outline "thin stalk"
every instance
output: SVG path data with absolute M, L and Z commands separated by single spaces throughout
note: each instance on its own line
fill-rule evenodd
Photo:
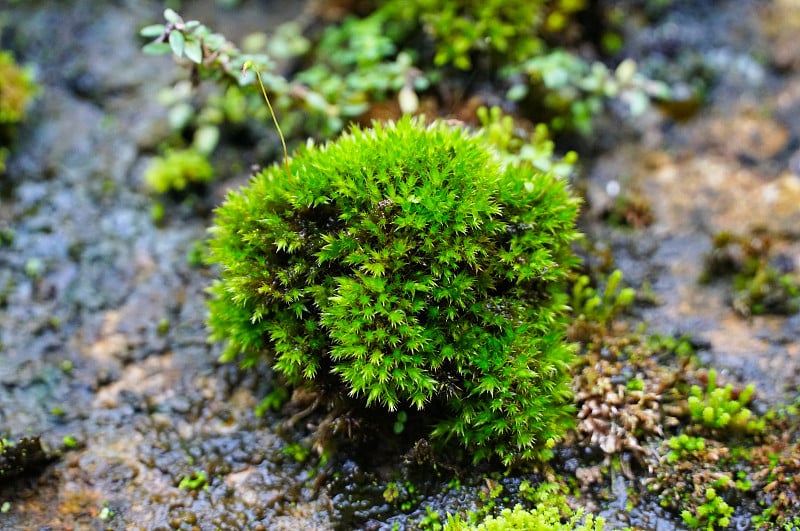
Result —
M 281 141 L 284 155 L 284 161 L 287 177 L 291 179 L 291 174 L 289 166 L 289 159 L 288 152 L 284 136 L 277 120 L 277 118 L 269 99 L 258 68 L 253 65 L 249 60 L 243 65 L 242 72 L 244 73 L 251 66 L 255 72 L 265 101 L 267 105 Z

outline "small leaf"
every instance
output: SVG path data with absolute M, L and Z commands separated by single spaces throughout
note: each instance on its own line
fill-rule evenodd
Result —
M 215 33 L 212 33 L 204 38 L 204 42 L 207 48 L 213 51 L 219 50 L 227 41 L 223 35 Z
M 185 44 L 185 37 L 180 31 L 174 30 L 169 34 L 169 44 L 174 54 L 179 58 L 183 56 Z
M 143 46 L 142 52 L 149 55 L 162 55 L 170 52 L 171 48 L 169 44 L 165 42 L 151 42 Z
M 165 30 L 165 26 L 162 24 L 152 24 L 154 25 L 149 25 L 142 28 L 139 33 L 140 36 L 148 38 L 153 38 L 158 37 L 163 34 Z
M 325 98 L 320 94 L 316 92 L 310 91 L 305 95 L 305 100 L 309 107 L 314 110 L 320 112 L 324 112 L 328 109 L 329 104 Z
M 197 64 L 201 64 L 203 59 L 203 53 L 201 43 L 196 40 L 193 39 L 186 41 L 184 52 L 187 58 Z
M 184 22 L 178 13 L 168 7 L 163 14 L 165 19 L 169 22 L 175 24 Z
M 201 127 L 195 132 L 193 140 L 193 148 L 205 155 L 210 155 L 217 146 L 219 139 L 219 128 L 215 125 L 206 125 Z

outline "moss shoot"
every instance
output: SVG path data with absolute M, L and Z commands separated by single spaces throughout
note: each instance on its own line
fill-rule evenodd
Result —
M 221 265 L 221 278 L 212 284 L 209 323 L 212 339 L 228 342 L 222 358 L 251 366 L 265 358 L 287 383 L 329 393 L 360 405 L 388 410 L 416 409 L 423 413 L 416 422 L 430 422 L 432 441 L 443 443 L 453 439 L 472 452 L 476 461 L 496 456 L 507 462 L 549 458 L 551 445 L 573 424 L 569 371 L 574 351 L 565 338 L 567 299 L 564 282 L 576 260 L 569 247 L 578 234 L 573 226 L 579 205 L 563 180 L 525 165 L 504 165 L 482 141 L 460 128 L 403 119 L 399 123 L 349 131 L 333 143 L 303 149 L 291 159 L 289 172 L 277 164 L 256 175 L 247 187 L 232 193 L 217 211 L 210 244 L 211 260 Z

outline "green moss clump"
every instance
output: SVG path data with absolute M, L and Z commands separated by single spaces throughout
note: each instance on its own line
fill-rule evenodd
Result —
M 177 150 L 169 151 L 162 157 L 156 157 L 145 172 L 144 179 L 147 186 L 156 193 L 164 193 L 172 191 L 181 191 L 191 184 L 209 182 L 213 176 L 213 168 L 206 157 L 202 154 L 192 149 Z
M 219 207 L 210 243 L 211 258 L 222 266 L 222 278 L 212 285 L 209 323 L 212 339 L 228 341 L 223 358 L 252 366 L 266 355 L 276 372 L 292 385 L 307 386 L 378 408 L 424 410 L 433 426 L 432 439 L 442 442 L 454 439 L 474 452 L 475 461 L 495 455 L 509 463 L 516 459 L 548 458 L 552 444 L 573 423 L 569 371 L 574 351 L 564 338 L 567 302 L 564 281 L 576 259 L 568 246 L 577 236 L 574 224 L 579 201 L 571 196 L 564 180 L 526 166 L 503 166 L 481 140 L 462 130 L 439 124 L 427 127 L 409 118 L 397 123 L 366 130 L 354 129 L 332 144 L 304 149 L 291 160 L 289 176 L 281 165 L 266 169 Z
M 12 124 L 21 121 L 25 116 L 27 108 L 31 100 L 38 90 L 30 71 L 19 67 L 10 52 L 0 51 L 0 124 Z
M 29 104 L 38 91 L 38 88 L 34 81 L 30 70 L 19 67 L 10 53 L 5 51 L 0 51 L 0 172 L 5 171 L 5 159 L 9 153 L 8 146 L 11 142 L 13 137 L 13 126 L 24 119 Z

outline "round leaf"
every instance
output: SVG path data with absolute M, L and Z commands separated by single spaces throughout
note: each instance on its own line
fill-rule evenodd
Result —
M 158 37 L 163 34 L 165 30 L 165 26 L 162 24 L 154 24 L 143 27 L 138 34 L 143 37 L 150 38 Z
M 180 31 L 174 30 L 169 34 L 169 44 L 174 54 L 179 58 L 183 56 L 185 45 L 185 37 Z
M 184 53 L 188 59 L 197 64 L 202 63 L 203 57 L 203 53 L 201 43 L 196 40 L 192 39 L 186 41 L 184 49 Z

